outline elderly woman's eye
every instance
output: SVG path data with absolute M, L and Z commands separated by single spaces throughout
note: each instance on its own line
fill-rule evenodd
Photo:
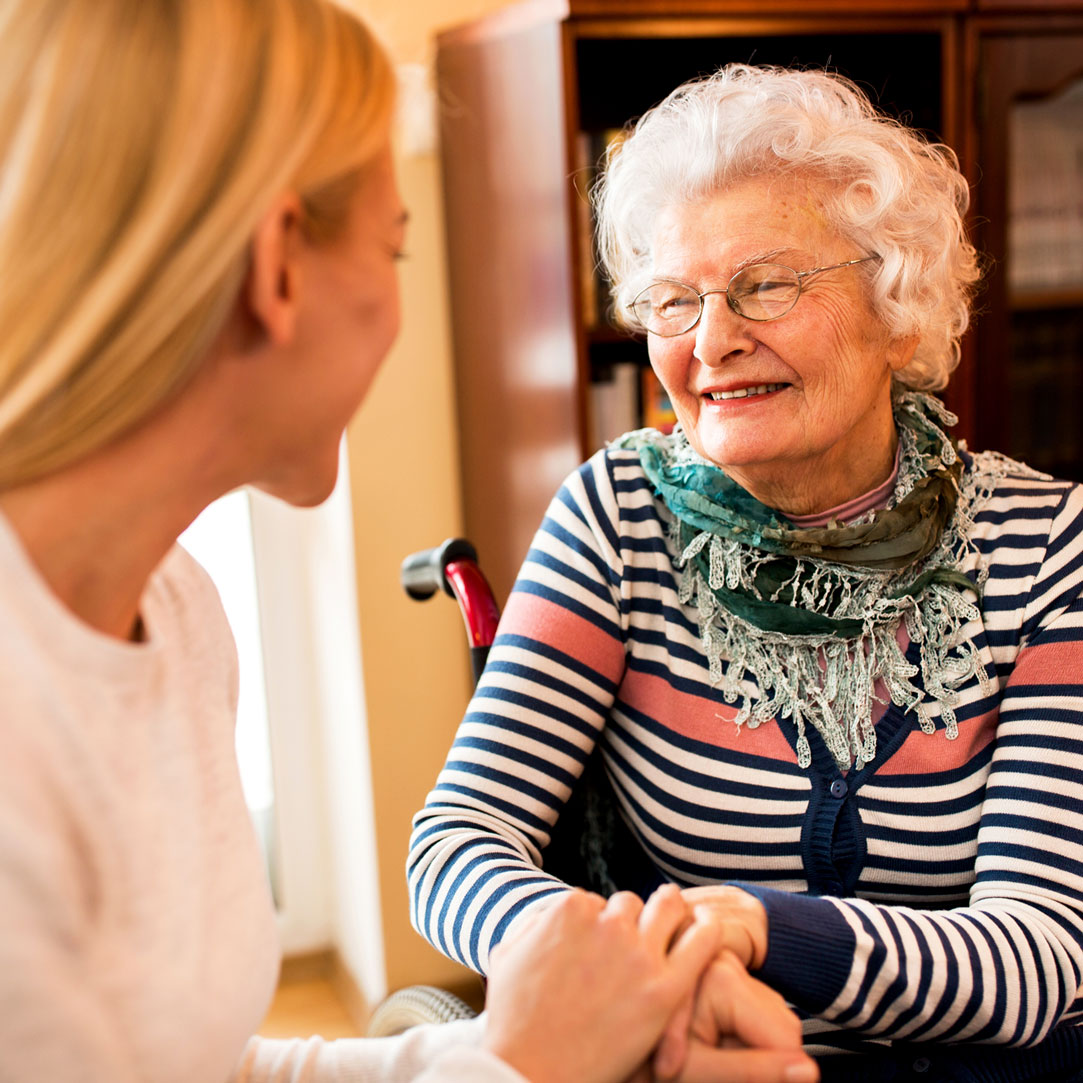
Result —
M 671 290 L 657 297 L 654 301 L 655 312 L 665 317 L 672 317 L 683 313 L 691 306 L 695 304 L 697 300 L 696 296 L 687 290 Z
M 778 299 L 789 295 L 795 287 L 792 279 L 776 278 L 767 278 L 762 280 L 742 284 L 738 289 L 734 290 L 738 299 L 754 297 L 763 300 Z

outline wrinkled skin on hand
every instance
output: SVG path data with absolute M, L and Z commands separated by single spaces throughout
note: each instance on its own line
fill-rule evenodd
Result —
M 681 896 L 693 911 L 696 920 L 713 922 L 718 927 L 722 947 L 732 952 L 748 970 L 757 970 L 762 966 L 766 957 L 768 940 L 768 925 L 766 912 L 762 904 L 756 897 L 737 887 L 726 885 L 711 885 L 684 889 Z
M 802 1077 L 788 1074 L 795 1066 L 812 1069 L 803 1080 L 816 1080 L 815 1066 L 800 1051 L 800 1027 L 779 996 L 751 978 L 735 958 L 722 949 L 718 922 L 694 920 L 691 908 L 674 885 L 658 890 L 646 904 L 630 893 L 619 893 L 607 901 L 586 892 L 571 892 L 525 916 L 494 951 L 490 967 L 485 1046 L 533 1083 L 646 1083 L 660 1077 L 649 1061 L 665 1032 L 670 1051 L 667 1066 L 671 1078 L 738 1083 L 803 1083 Z

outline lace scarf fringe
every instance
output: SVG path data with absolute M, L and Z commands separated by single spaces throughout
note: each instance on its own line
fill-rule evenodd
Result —
M 681 550 L 679 521 L 671 517 L 671 530 L 682 574 L 678 598 L 697 607 L 699 632 L 707 654 L 711 676 L 728 704 L 741 703 L 735 723 L 752 729 L 771 719 L 790 719 L 796 728 L 798 764 L 805 769 L 812 762 L 806 727 L 815 728 L 841 769 L 860 769 L 876 756 L 876 733 L 872 718 L 876 681 L 882 681 L 891 701 L 916 712 L 923 732 L 934 733 L 938 714 L 948 740 L 959 734 L 955 710 L 961 688 L 977 674 L 985 693 L 992 685 L 966 627 L 981 616 L 975 600 L 989 573 L 971 539 L 975 516 L 991 496 L 999 480 L 1011 472 L 1038 473 L 994 452 L 975 456 L 973 468 L 964 476 L 956 510 L 936 549 L 918 568 L 895 574 L 848 568 L 841 576 L 837 565 L 801 557 L 787 585 L 794 587 L 792 603 L 836 619 L 861 620 L 863 629 L 857 636 L 797 635 L 761 630 L 726 609 L 715 596 L 715 588 L 742 589 L 760 598 L 755 586 L 756 569 L 773 556 L 704 530 Z M 916 596 L 888 597 L 930 567 L 963 568 L 965 562 L 978 571 L 974 599 L 956 586 L 932 582 Z M 904 444 L 896 500 L 903 498 L 922 474 L 909 429 L 900 429 Z M 920 666 L 908 662 L 895 635 L 901 621 L 920 650 Z M 707 546 L 710 573 L 706 583 L 692 561 Z M 956 451 L 945 437 L 940 454 L 946 466 L 955 461 Z M 940 406 L 945 426 L 955 419 Z M 778 602 L 778 593 L 764 600 Z

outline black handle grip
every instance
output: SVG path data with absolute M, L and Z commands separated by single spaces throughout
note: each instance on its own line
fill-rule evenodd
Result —
M 462 538 L 450 538 L 437 547 L 413 553 L 405 558 L 401 565 L 400 580 L 405 591 L 411 598 L 421 601 L 432 597 L 439 589 L 454 597 L 446 580 L 445 571 L 448 564 L 456 560 L 468 560 L 477 563 L 477 552 L 470 542 Z

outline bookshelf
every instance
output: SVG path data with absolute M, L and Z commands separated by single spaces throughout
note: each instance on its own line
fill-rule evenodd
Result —
M 993 446 L 1055 475 L 1083 481 L 1083 17 L 1066 17 L 1063 12 L 1038 17 L 1023 15 L 975 21 L 968 44 L 969 62 L 976 74 L 978 122 L 974 129 L 972 175 L 982 178 L 976 193 L 976 240 L 994 266 L 975 331 L 974 405 L 978 446 Z
M 974 446 L 1027 447 L 1022 434 L 1051 424 L 1041 412 L 1041 369 L 1011 360 L 1037 339 L 1049 359 L 1079 350 L 1078 305 L 1083 283 L 1005 274 L 1010 259 L 1007 226 L 1009 148 L 1034 121 L 1010 110 L 1064 91 L 1072 73 L 1068 53 L 1083 67 L 1083 0 L 1021 0 L 713 0 L 527 0 L 438 38 L 437 77 L 441 107 L 441 144 L 466 531 L 475 543 L 499 598 L 505 598 L 548 501 L 564 477 L 617 429 L 664 405 L 649 382 L 646 344 L 611 327 L 605 317 L 605 288 L 594 277 L 588 206 L 583 199 L 596 161 L 612 134 L 685 80 L 733 61 L 831 67 L 859 82 L 879 105 L 958 149 L 970 177 L 983 177 L 977 220 L 1001 223 L 978 238 L 996 260 L 982 307 L 1009 306 L 1007 281 L 1020 318 L 971 341 L 948 396 Z M 1062 42 L 1057 79 L 1046 62 L 1045 43 Z M 1008 408 L 1010 397 L 1026 396 L 1031 414 Z M 1025 59 L 1010 50 L 1026 40 Z

